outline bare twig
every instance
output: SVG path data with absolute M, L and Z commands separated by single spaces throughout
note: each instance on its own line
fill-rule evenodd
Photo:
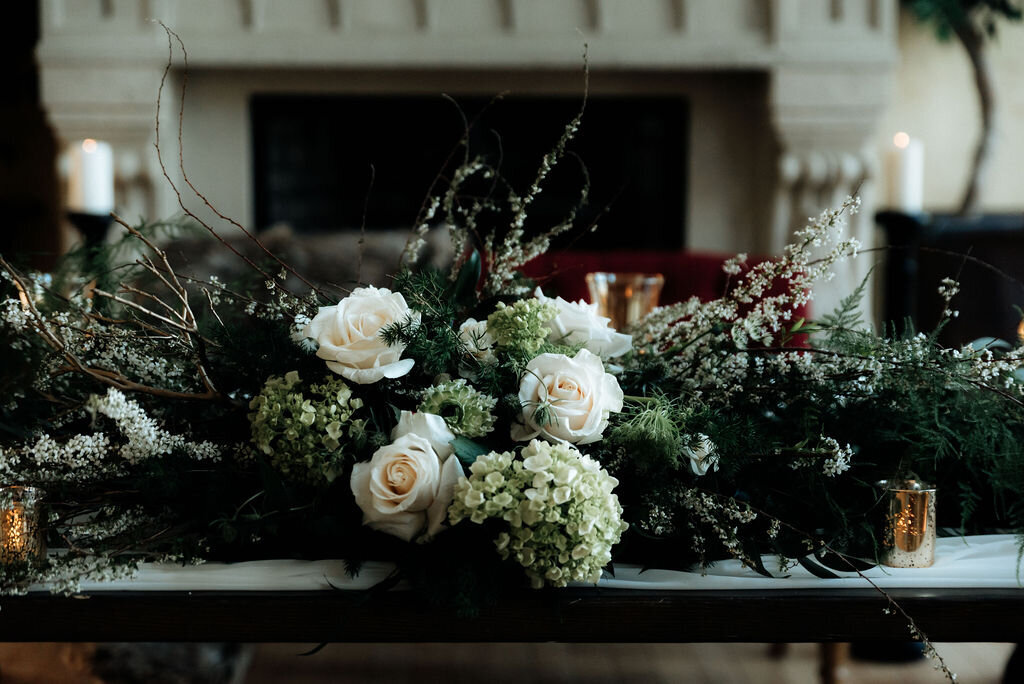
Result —
M 197 363 L 205 386 L 205 392 L 184 392 L 155 387 L 136 382 L 119 373 L 89 365 L 81 360 L 55 328 L 51 326 L 35 305 L 23 277 L 0 255 L 0 267 L 9 274 L 16 288 L 23 295 L 22 300 L 24 307 L 31 318 L 33 327 L 46 344 L 63 358 L 66 364 L 66 372 L 76 372 L 91 378 L 103 384 L 123 391 L 138 392 L 167 398 L 207 400 L 228 400 L 209 381 L 201 362 Z
M 308 287 L 322 296 L 326 296 L 322 290 L 303 276 L 271 250 L 266 247 L 253 233 L 236 220 L 222 213 L 212 203 L 193 183 L 189 177 L 185 167 L 183 155 L 183 127 L 185 96 L 188 78 L 188 56 L 184 43 L 178 34 L 161 22 L 159 23 L 168 35 L 168 62 L 162 75 L 157 101 L 156 136 L 156 148 L 162 172 L 176 194 L 181 207 L 186 214 L 198 222 L 221 242 L 269 281 L 274 283 L 285 293 L 295 298 L 300 297 L 289 291 L 272 276 L 250 259 L 242 254 L 207 223 L 199 218 L 185 206 L 180 192 L 168 175 L 161 154 L 159 126 L 159 114 L 162 92 L 173 58 L 173 41 L 177 42 L 182 52 L 184 66 L 178 119 L 178 148 L 179 166 L 183 180 L 204 205 L 220 219 L 230 224 L 239 230 L 268 257 L 272 259 L 286 271 L 297 278 Z
M 375 181 L 375 167 L 372 163 L 370 166 L 370 175 L 367 189 L 365 194 L 360 227 L 360 237 L 358 243 L 358 258 L 356 278 L 356 282 L 360 282 L 361 278 L 361 271 L 363 263 L 367 217 L 369 204 Z
M 876 583 L 852 562 L 847 554 L 838 551 L 832 547 L 818 536 L 811 534 L 747 502 L 742 502 L 748 509 L 767 519 L 775 522 L 808 541 L 820 549 L 837 557 L 862 579 L 866 582 L 887 601 L 890 609 L 896 611 L 907 623 L 912 636 L 923 644 L 930 655 L 936 659 L 938 666 L 951 682 L 957 681 L 957 676 L 949 668 L 930 640 L 924 632 L 894 597 Z M 710 491 L 700 490 L 716 498 L 725 499 L 739 503 L 734 497 Z

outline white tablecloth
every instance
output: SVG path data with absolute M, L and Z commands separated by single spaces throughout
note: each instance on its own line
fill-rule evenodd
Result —
M 332 586 L 345 589 L 367 589 L 386 578 L 392 568 L 391 564 L 379 562 L 366 563 L 356 578 L 346 576 L 344 562 L 337 560 L 304 561 L 294 560 L 265 560 L 236 563 L 210 563 L 194 566 L 163 564 L 145 564 L 133 580 L 83 583 L 83 592 L 127 590 L 134 591 L 292 591 L 329 590 Z M 935 564 L 928 568 L 874 568 L 865 572 L 878 586 L 889 588 L 1024 588 L 1018 573 L 1018 547 L 1013 535 L 985 535 L 981 536 L 940 538 L 937 542 Z M 765 556 L 764 566 L 779 577 L 766 578 L 744 567 L 737 561 L 722 561 L 707 569 L 706 573 L 642 569 L 636 565 L 616 564 L 614 577 L 606 575 L 598 585 L 603 588 L 694 591 L 713 590 L 819 589 L 861 589 L 871 587 L 865 579 L 852 572 L 837 572 L 839 579 L 819 579 L 799 565 L 779 573 L 777 558 Z

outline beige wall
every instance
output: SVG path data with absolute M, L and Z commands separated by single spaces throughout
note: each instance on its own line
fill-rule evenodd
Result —
M 962 196 L 980 124 L 973 77 L 965 51 L 955 39 L 940 43 L 929 25 L 921 25 L 904 12 L 900 22 L 900 45 L 901 61 L 894 83 L 893 99 L 879 126 L 878 145 L 883 154 L 891 145 L 892 134 L 902 130 L 923 141 L 925 152 L 924 209 L 930 212 L 955 211 Z M 981 191 L 982 208 L 986 211 L 1024 211 L 1024 176 L 1021 166 L 1024 155 L 1024 24 L 1000 23 L 997 39 L 988 46 L 995 81 L 998 130 L 995 151 L 987 180 Z M 886 198 L 885 189 L 889 188 L 887 168 L 882 164 L 881 197 Z

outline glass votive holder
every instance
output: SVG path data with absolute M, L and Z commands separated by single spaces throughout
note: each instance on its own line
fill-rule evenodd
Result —
M 933 564 L 936 540 L 936 489 L 917 480 L 916 479 L 880 481 L 877 485 L 883 489 L 885 519 L 881 560 L 883 564 L 892 567 L 928 567 Z
M 618 330 L 624 329 L 642 318 L 657 306 L 664 281 L 662 274 L 593 272 L 585 275 L 592 303 L 596 303 L 599 314 L 611 319 L 611 326 Z
M 0 486 L 0 565 L 22 564 L 28 562 L 38 562 L 45 558 L 46 552 L 45 536 L 46 514 L 43 504 L 44 493 L 41 489 L 25 486 Z

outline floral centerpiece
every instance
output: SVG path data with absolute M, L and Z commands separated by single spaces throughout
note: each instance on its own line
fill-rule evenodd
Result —
M 617 331 L 587 303 L 565 301 L 518 272 L 574 224 L 574 207 L 559 225 L 528 231 L 527 213 L 579 126 L 578 116 L 566 128 L 525 192 L 510 190 L 487 160 L 466 157 L 424 204 L 390 288 L 312 284 L 268 250 L 260 262 L 243 256 L 253 277 L 237 284 L 183 272 L 160 244 L 164 224 L 125 227 L 121 241 L 99 251 L 72 254 L 53 275 L 25 272 L 0 255 L 0 332 L 9 350 L 1 375 L 0 472 L 7 483 L 38 486 L 49 492 L 51 552 L 43 561 L 0 566 L 0 589 L 17 593 L 32 581 L 48 581 L 56 591 L 74 592 L 80 580 L 130 575 L 144 560 L 193 562 L 271 557 L 343 557 L 354 574 L 366 559 L 393 559 L 398 573 L 431 598 L 464 608 L 526 580 L 535 587 L 595 582 L 614 559 L 684 568 L 733 555 L 763 574 L 762 552 L 774 552 L 827 574 L 824 563 L 850 569 L 878 557 L 878 480 L 912 471 L 954 493 L 959 505 L 947 508 L 947 524 L 964 529 L 996 523 L 1019 529 L 1024 466 L 1019 447 L 1024 431 L 1020 347 L 940 349 L 933 334 L 877 335 L 856 316 L 864 284 L 835 311 L 812 321 L 792 319 L 836 261 L 856 255 L 858 243 L 842 237 L 843 219 L 858 208 L 854 198 L 812 221 L 780 258 L 748 266 L 743 254 L 722 264 L 734 281 L 717 301 L 692 300 L 656 309 L 631 331 Z M 415 266 L 426 233 L 435 223 L 447 225 L 456 258 L 444 271 Z M 937 301 L 951 318 L 956 286 L 944 282 Z M 193 224 L 220 236 L 182 203 Z

